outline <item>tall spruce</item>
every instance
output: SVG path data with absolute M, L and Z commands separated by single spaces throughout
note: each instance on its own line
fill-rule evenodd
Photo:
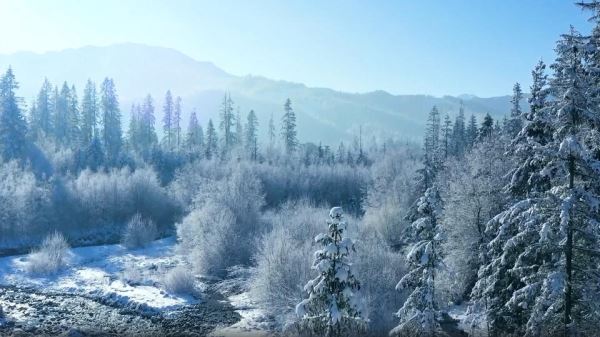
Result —
M 82 117 L 81 126 L 81 136 L 83 144 L 89 144 L 97 133 L 98 111 L 98 102 L 95 83 L 88 79 L 84 91 L 81 106 L 81 113 Z
M 20 100 L 16 95 L 15 91 L 20 87 L 10 66 L 4 75 L 0 79 L 0 154 L 2 159 L 6 161 L 13 160 L 24 160 L 26 155 L 27 145 L 27 125 L 19 105 Z
M 102 140 L 103 146 L 107 160 L 112 164 L 116 163 L 118 157 L 122 146 L 122 139 L 121 116 L 116 88 L 113 79 L 105 78 L 101 85 L 101 93 L 100 106 L 102 117 Z
M 284 105 L 284 114 L 282 118 L 282 129 L 281 134 L 285 148 L 285 150 L 288 155 L 294 153 L 298 145 L 296 126 L 296 116 L 292 106 L 291 100 L 288 98 Z
M 173 124 L 174 116 L 174 112 L 175 108 L 173 98 L 170 90 L 168 90 L 165 95 L 164 103 L 163 108 L 163 133 L 164 141 L 165 145 L 168 150 L 172 150 L 174 142 L 174 122 Z
M 258 157 L 258 120 L 254 111 L 255 110 L 250 110 L 247 116 L 247 120 L 245 130 L 246 128 L 246 137 L 245 142 L 246 146 L 246 150 L 250 159 L 255 161 Z

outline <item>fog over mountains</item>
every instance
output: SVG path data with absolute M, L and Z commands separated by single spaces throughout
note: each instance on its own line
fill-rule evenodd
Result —
M 157 129 L 159 130 L 163 97 L 167 89 L 182 97 L 184 105 L 184 128 L 191 109 L 196 109 L 201 123 L 205 124 L 209 117 L 217 120 L 220 102 L 224 93 L 228 90 L 243 116 L 252 108 L 258 115 L 262 136 L 266 135 L 268 120 L 273 113 L 276 122 L 282 117 L 284 100 L 290 97 L 297 114 L 299 140 L 321 141 L 327 144 L 336 144 L 341 140 L 349 140 L 358 134 L 361 124 L 365 137 L 409 139 L 419 139 L 422 134 L 427 114 L 434 104 L 442 112 L 454 117 L 463 99 L 467 116 L 474 114 L 480 118 L 487 112 L 495 118 L 502 118 L 510 109 L 510 96 L 483 98 L 470 95 L 437 97 L 426 95 L 393 95 L 384 91 L 377 91 L 366 93 L 347 93 L 325 88 L 313 88 L 297 83 L 273 80 L 257 76 L 235 76 L 209 62 L 198 61 L 172 49 L 128 43 L 100 47 L 85 47 L 41 54 L 23 52 L 7 55 L 0 55 L 0 70 L 11 65 L 21 86 L 19 93 L 28 105 L 35 96 L 46 76 L 53 84 L 60 84 L 65 80 L 76 85 L 80 96 L 86 79 L 91 78 L 99 84 L 104 77 L 113 77 L 116 83 L 124 118 L 123 125 L 127 125 L 131 103 L 140 101 L 148 92 L 154 97 L 157 110 Z M 513 88 L 506 88 L 507 94 Z

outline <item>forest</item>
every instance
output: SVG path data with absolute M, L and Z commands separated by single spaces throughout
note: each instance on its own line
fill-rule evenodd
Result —
M 259 122 L 254 110 L 242 111 L 230 94 L 224 95 L 217 120 L 200 125 L 198 112 L 169 90 L 159 100 L 150 95 L 131 106 L 129 121 L 123 121 L 117 83 L 108 77 L 97 83 L 90 79 L 81 93 L 67 82 L 57 85 L 44 80 L 36 98 L 31 103 L 18 96 L 18 74 L 8 67 L 0 80 L 0 257 L 22 256 L 22 274 L 31 279 L 53 279 L 75 266 L 72 249 L 116 244 L 133 253 L 158 241 L 174 237 L 173 251 L 181 257 L 174 265 L 140 273 L 121 265 L 119 274 L 130 287 L 156 283 L 167 293 L 201 299 L 206 284 L 227 297 L 244 294 L 258 310 L 269 334 L 290 336 L 595 336 L 600 326 L 600 46 L 600 3 L 578 3 L 596 25 L 585 35 L 572 28 L 558 38 L 553 62 L 538 61 L 531 73 L 533 83 L 526 94 L 517 82 L 512 89 L 511 109 L 502 119 L 467 117 L 464 110 L 445 112 L 431 107 L 422 144 L 407 141 L 366 139 L 360 131 L 350 143 L 328 144 L 300 140 L 292 96 L 267 121 Z M 0 335 L 12 334 L 11 308 L 0 299 Z M 18 285 L 8 269 L 0 271 L 0 288 Z M 267 128 L 267 138 L 259 137 L 259 128 Z

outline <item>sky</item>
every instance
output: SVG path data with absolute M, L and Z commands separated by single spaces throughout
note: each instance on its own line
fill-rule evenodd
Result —
M 573 25 L 583 33 L 588 33 L 592 26 L 586 19 L 588 15 L 567 0 L 397 0 L 393 1 L 365 0 L 211 0 L 162 0 L 52 0 L 0 0 L 0 54 L 22 51 L 46 52 L 90 45 L 100 46 L 126 42 L 131 42 L 173 48 L 201 61 L 209 61 L 233 75 L 261 75 L 269 78 L 303 83 L 312 87 L 326 87 L 348 92 L 363 92 L 382 90 L 395 94 L 429 94 L 434 96 L 468 94 L 486 97 L 509 94 L 515 81 L 529 88 L 531 67 L 541 58 L 549 64 L 554 58 L 553 48 L 557 39 Z

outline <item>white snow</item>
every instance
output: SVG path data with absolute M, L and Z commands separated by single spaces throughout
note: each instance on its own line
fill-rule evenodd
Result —
M 271 333 L 273 326 L 273 321 L 266 316 L 265 312 L 256 305 L 250 298 L 248 293 L 246 292 L 240 294 L 231 296 L 228 299 L 229 301 L 240 315 L 241 316 L 241 320 L 233 325 L 217 329 L 209 335 L 215 337 L 227 336 L 228 337 L 269 337 L 274 335 Z
M 69 267 L 53 276 L 47 277 L 38 277 L 30 275 L 24 270 L 28 259 L 26 255 L 4 257 L 0 259 L 0 284 L 24 287 L 32 287 L 44 291 L 89 295 L 107 298 L 125 304 L 133 303 L 146 305 L 151 309 L 169 309 L 196 302 L 194 298 L 168 294 L 161 286 L 162 279 L 167 270 L 175 266 L 182 261 L 182 257 L 174 253 L 175 239 L 171 237 L 153 242 L 146 248 L 135 250 L 128 250 L 120 245 L 109 245 L 72 248 L 73 257 Z

